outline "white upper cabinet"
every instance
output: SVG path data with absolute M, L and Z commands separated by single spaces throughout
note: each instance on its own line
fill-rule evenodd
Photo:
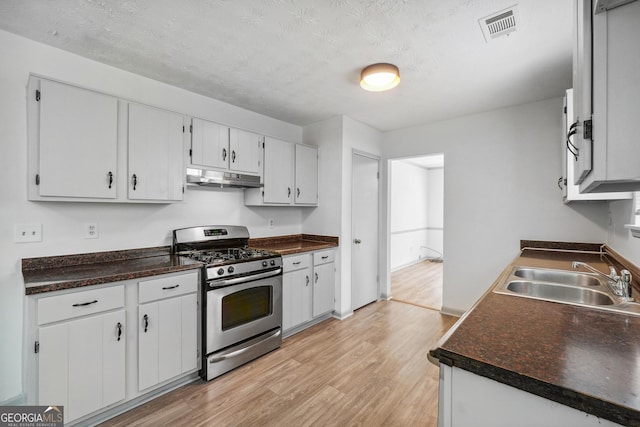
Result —
M 227 169 L 229 161 L 229 127 L 200 119 L 192 118 L 191 145 L 191 164 L 195 166 Z
M 129 102 L 119 98 L 38 77 L 32 75 L 29 80 L 27 109 L 28 117 L 28 200 L 51 201 L 121 202 L 167 203 L 181 200 L 185 178 L 184 116 L 176 113 Z
M 32 200 L 42 197 L 61 197 L 113 199 L 117 196 L 115 183 L 117 168 L 117 134 L 118 104 L 116 98 L 50 81 L 44 80 L 38 82 L 40 87 L 33 84 L 29 94 L 36 101 L 35 107 L 39 109 L 39 126 L 33 130 L 39 134 L 39 152 L 37 168 L 29 177 L 30 183 L 36 185 Z
M 229 146 L 230 150 L 229 163 L 229 170 L 248 174 L 259 175 L 261 168 L 261 148 L 264 140 L 262 135 L 237 129 L 231 128 Z
M 631 193 L 626 192 L 606 193 L 579 193 L 579 186 L 574 183 L 575 157 L 577 150 L 575 142 L 576 137 L 571 128 L 573 121 L 573 90 L 569 89 L 566 93 L 564 100 L 563 131 L 564 136 L 561 141 L 562 163 L 562 175 L 559 184 L 563 192 L 563 199 L 564 203 L 576 201 L 586 201 L 627 199 L 631 198 Z
M 636 1 L 602 12 L 595 13 L 591 0 L 578 0 L 578 22 L 583 22 L 587 28 L 592 21 L 591 32 L 593 50 L 590 55 L 584 53 L 581 66 L 587 70 L 591 62 L 592 93 L 589 100 L 589 81 L 583 79 L 584 83 L 580 92 L 575 86 L 576 96 L 586 97 L 580 104 L 592 103 L 591 129 L 592 149 L 591 170 L 586 173 L 580 185 L 580 192 L 612 192 L 640 190 L 640 146 L 635 125 L 640 109 L 638 102 L 640 98 L 640 82 L 637 71 L 640 67 L 640 24 L 640 2 Z M 584 120 L 590 119 L 585 115 L 578 127 L 578 134 L 586 140 L 584 133 Z M 582 46 L 585 52 L 589 52 L 591 45 L 590 40 L 585 40 Z M 579 160 L 586 152 L 579 151 Z M 578 116 L 580 107 L 576 106 Z
M 298 144 L 295 147 L 295 184 L 296 188 L 295 201 L 296 204 L 302 204 L 317 205 L 318 201 L 318 155 L 317 148 Z
M 288 142 L 279 140 L 274 138 L 265 137 L 264 162 L 264 203 L 290 204 L 293 199 L 293 175 L 294 145 Z
M 292 143 L 269 137 L 265 137 L 264 147 L 263 180 L 264 187 L 260 189 L 245 189 L 245 204 L 251 206 L 258 205 L 289 206 L 293 205 L 302 206 L 317 206 L 318 200 L 318 152 L 316 147 Z
M 174 201 L 182 200 L 183 190 L 184 164 L 182 160 L 184 119 L 181 115 L 165 110 L 158 109 L 138 104 L 130 103 L 129 108 L 128 147 L 128 176 L 129 180 L 128 195 L 131 200 L 151 200 Z
M 251 175 L 261 175 L 261 159 L 263 136 L 254 133 L 232 128 L 202 119 L 193 118 L 191 133 L 191 165 L 200 168 L 230 171 Z

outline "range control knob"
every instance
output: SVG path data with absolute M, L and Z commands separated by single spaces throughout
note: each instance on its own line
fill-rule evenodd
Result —
M 218 276 L 219 275 L 223 275 L 224 274 L 224 270 L 223 268 L 219 268 L 217 271 Z
M 234 268 L 233 266 L 229 266 L 227 270 L 230 274 L 234 272 Z
M 263 267 L 267 267 L 268 265 L 268 264 L 266 260 L 264 260 L 263 262 L 262 260 L 262 265 Z
M 271 266 L 275 266 L 276 263 L 275 260 L 271 260 L 270 263 Z

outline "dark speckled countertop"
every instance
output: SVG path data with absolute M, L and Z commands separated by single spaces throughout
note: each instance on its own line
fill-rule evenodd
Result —
M 22 259 L 22 269 L 26 295 L 36 294 L 40 293 L 132 279 L 201 268 L 202 264 L 185 258 L 171 255 L 169 246 L 71 255 Z
M 339 241 L 338 237 L 316 235 L 304 234 L 291 235 L 262 238 L 250 239 L 249 245 L 254 248 L 273 251 L 283 255 L 288 255 L 318 250 L 334 248 L 338 246 Z
M 430 352 L 430 356 L 447 365 L 454 366 L 623 425 L 640 426 L 640 316 L 619 314 L 594 309 L 494 293 L 490 291 L 503 280 L 514 265 L 571 270 L 571 262 L 575 260 L 587 262 L 602 271 L 608 271 L 607 264 L 611 262 L 607 256 L 599 253 L 587 253 L 524 249 L 519 256 L 510 264 L 487 292 L 452 328 Z

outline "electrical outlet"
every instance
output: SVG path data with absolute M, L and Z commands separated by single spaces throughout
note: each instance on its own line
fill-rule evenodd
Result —
M 42 242 L 42 224 L 15 224 L 15 230 L 14 241 L 19 243 L 34 242 Z
M 275 223 L 274 219 L 269 219 L 268 222 L 268 226 L 269 228 L 273 228 L 275 227 Z
M 89 223 L 85 223 L 84 226 L 84 235 L 85 239 L 95 239 L 99 238 L 99 234 L 98 223 L 96 222 L 93 222 Z

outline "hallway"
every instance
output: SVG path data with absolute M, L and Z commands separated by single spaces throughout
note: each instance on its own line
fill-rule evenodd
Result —
M 391 294 L 393 300 L 439 311 L 442 306 L 442 276 L 443 264 L 426 260 L 391 273 Z

